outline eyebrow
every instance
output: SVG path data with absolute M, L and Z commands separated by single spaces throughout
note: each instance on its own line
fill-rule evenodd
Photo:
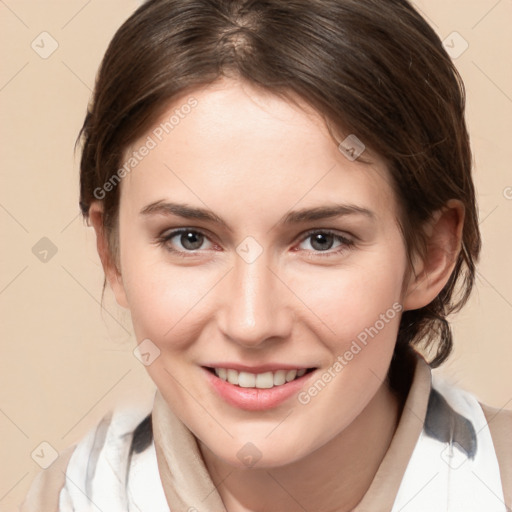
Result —
M 371 220 L 375 220 L 375 213 L 366 208 L 351 204 L 337 204 L 310 208 L 305 208 L 287 213 L 277 224 L 288 225 L 344 216 L 361 215 L 366 217 Z M 192 219 L 212 222 L 220 225 L 232 232 L 232 230 L 223 219 L 208 209 L 190 206 L 190 205 L 164 201 L 160 200 L 152 203 L 144 207 L 140 212 L 141 215 L 152 215 L 156 214 L 165 215 L 175 215 L 187 219 Z

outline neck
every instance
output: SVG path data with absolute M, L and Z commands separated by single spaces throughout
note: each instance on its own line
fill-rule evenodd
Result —
M 367 491 L 388 448 L 397 426 L 403 404 L 389 388 L 388 383 L 384 383 L 360 415 L 344 430 L 319 449 L 302 459 L 282 467 L 263 469 L 242 469 L 234 468 L 211 452 L 203 443 L 199 444 L 206 466 L 214 482 L 219 482 L 218 491 L 228 512 L 250 512 L 254 510 L 300 512 L 311 510 L 318 512 L 340 512 L 353 510 Z

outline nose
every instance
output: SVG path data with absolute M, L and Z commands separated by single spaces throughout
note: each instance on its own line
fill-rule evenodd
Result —
M 219 297 L 220 307 L 218 311 L 218 325 L 224 336 L 231 341 L 247 348 L 257 348 L 266 347 L 271 340 L 275 341 L 289 336 L 293 323 L 293 315 L 289 304 L 291 294 L 274 270 L 270 269 L 268 260 L 262 255 L 255 261 L 248 263 L 242 258 L 237 256 L 233 268 L 224 281 Z

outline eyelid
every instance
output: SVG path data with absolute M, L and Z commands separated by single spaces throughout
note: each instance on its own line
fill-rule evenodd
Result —
M 355 244 L 355 237 L 346 233 L 341 234 L 335 230 L 327 228 L 314 228 L 300 234 L 295 240 L 294 246 L 301 243 L 306 240 L 314 234 L 320 233 L 332 236 L 342 242 L 340 249 L 322 251 L 302 250 L 303 251 L 315 255 L 311 257 L 322 256 L 332 256 L 350 248 Z M 193 232 L 204 236 L 211 244 L 219 246 L 215 241 L 211 240 L 212 236 L 208 231 L 202 228 L 184 227 L 173 228 L 163 231 L 161 235 L 157 238 L 156 242 L 166 246 L 167 250 L 173 253 L 181 255 L 185 257 L 190 256 L 192 257 L 208 249 L 182 250 L 172 248 L 167 244 L 171 239 L 183 233 Z
M 307 231 L 301 234 L 298 239 L 300 241 L 307 239 L 310 236 L 317 233 L 327 234 L 348 241 L 355 242 L 355 237 L 344 232 L 342 233 L 332 229 L 328 228 L 316 228 Z
M 182 234 L 191 232 L 202 235 L 211 244 L 218 245 L 215 241 L 211 240 L 212 236 L 208 231 L 201 228 L 185 227 L 180 227 L 178 228 L 171 228 L 164 231 L 156 238 L 155 242 L 160 245 L 164 246 L 170 252 L 185 256 L 192 256 L 209 249 L 197 249 L 189 251 L 172 248 L 169 243 L 172 238 Z
M 342 234 L 333 229 L 323 228 L 316 228 L 301 234 L 297 244 L 299 244 L 306 240 L 314 234 L 319 233 L 332 236 L 341 242 L 339 246 L 333 249 L 322 251 L 307 250 L 295 249 L 296 253 L 300 251 L 306 253 L 308 258 L 329 257 L 333 257 L 352 249 L 355 245 L 355 237 L 346 233 Z
M 162 238 L 169 239 L 179 234 L 185 233 L 192 232 L 200 234 L 209 239 L 213 243 L 212 239 L 216 239 L 215 235 L 208 230 L 207 229 L 187 226 L 179 226 L 181 227 L 169 228 L 162 231 L 158 238 Z

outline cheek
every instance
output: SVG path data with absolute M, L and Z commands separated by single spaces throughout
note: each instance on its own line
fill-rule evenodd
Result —
M 336 343 L 351 341 L 361 335 L 364 340 L 364 333 L 378 322 L 378 329 L 389 331 L 388 326 L 399 322 L 399 317 L 395 321 L 396 314 L 400 307 L 402 283 L 405 266 L 405 257 L 402 262 L 399 253 L 386 258 L 381 254 L 378 259 L 371 255 L 359 264 L 338 270 L 318 273 L 308 278 L 308 283 L 314 280 L 315 286 L 302 287 L 302 296 L 307 297 L 307 304 L 312 313 L 320 319 Z M 382 325 L 382 315 L 384 315 L 385 329 Z M 295 289 L 299 289 L 300 284 L 298 280 Z
M 170 267 L 154 260 L 157 249 L 144 248 L 136 242 L 124 245 L 131 248 L 122 252 L 122 279 L 135 331 L 137 336 L 161 338 L 176 322 L 184 314 L 188 304 L 194 299 L 195 292 L 193 283 L 186 284 L 186 277 Z M 125 239 L 130 240 L 128 232 Z
M 166 263 L 160 254 L 158 262 L 151 252 L 133 250 L 125 259 L 123 269 L 123 281 L 131 314 L 133 327 L 137 340 L 149 338 L 162 349 L 164 345 L 166 351 L 182 351 L 193 343 L 199 336 L 202 327 L 212 313 L 208 308 L 211 293 L 218 281 L 222 276 L 222 272 L 196 266 L 180 267 Z
M 129 277 L 125 287 L 135 329 L 145 331 L 145 336 L 152 335 L 159 339 L 166 337 L 166 333 L 173 331 L 180 322 L 180 319 L 185 319 L 188 313 L 201 297 L 201 290 L 192 282 L 183 275 L 176 272 L 152 272 L 148 268 L 139 270 L 135 269 L 131 272 L 127 272 Z

